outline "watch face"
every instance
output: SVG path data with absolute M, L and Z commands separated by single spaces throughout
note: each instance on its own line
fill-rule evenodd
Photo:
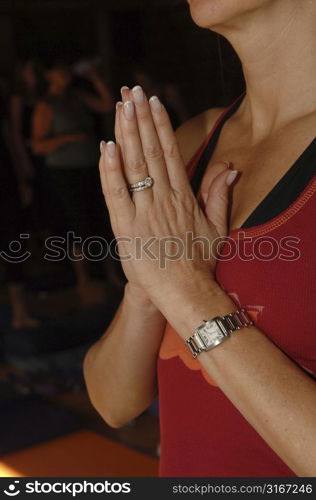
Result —
M 225 337 L 220 329 L 220 328 L 214 319 L 213 321 L 209 321 L 205 323 L 205 324 L 201 329 L 199 333 L 199 334 L 202 339 L 204 343 L 206 348 L 213 347 L 214 347 L 223 341 Z

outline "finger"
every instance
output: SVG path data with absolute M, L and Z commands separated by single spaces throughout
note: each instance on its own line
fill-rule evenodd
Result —
M 238 171 L 231 170 L 227 171 L 227 169 L 216 176 L 209 188 L 208 195 L 205 205 L 205 212 L 207 217 L 216 228 L 220 236 L 227 236 L 228 220 L 229 194 L 231 185 L 237 177 Z
M 121 112 L 122 111 L 122 107 L 121 107 L 126 101 L 130 100 L 130 96 L 131 92 L 129 87 L 125 86 L 122 86 L 120 90 L 122 101 L 118 102 L 119 111 Z M 118 130 L 119 142 L 121 149 L 122 154 L 124 155 L 123 146 L 123 139 L 122 132 L 120 128 L 119 120 L 120 119 L 116 120 Z
M 115 127 L 114 125 L 116 143 L 121 145 L 122 143 L 123 137 L 122 139 L 122 134 L 120 126 L 119 117 L 119 111 L 120 107 L 124 104 L 120 101 L 119 100 L 116 104 L 115 123 Z
M 102 188 L 110 214 L 111 221 L 113 220 L 116 225 L 118 219 L 128 225 L 131 223 L 135 215 L 135 206 L 132 200 L 124 177 L 122 163 L 118 146 L 113 142 L 111 141 L 106 144 L 101 143 L 101 150 L 100 169 Z
M 123 104 L 120 100 L 116 105 L 115 122 L 115 138 L 118 148 L 118 155 L 119 153 L 124 166 L 125 163 L 124 151 L 123 144 L 123 138 L 122 131 L 121 129 L 119 116 L 122 111 Z
M 184 190 L 191 189 L 185 168 L 184 163 L 179 150 L 175 134 L 170 121 L 167 111 L 160 101 L 157 96 L 152 96 L 149 101 L 153 119 L 164 155 L 167 171 L 171 186 L 175 189 L 183 191 Z
M 120 90 L 122 98 L 122 101 L 125 102 L 129 100 L 131 100 L 131 92 L 129 87 L 125 86 L 122 86 Z
M 202 185 L 201 186 L 200 193 L 198 194 L 198 198 L 202 198 L 204 206 L 208 197 L 210 187 L 213 182 L 218 175 L 222 173 L 227 171 L 230 167 L 230 163 L 227 161 L 218 161 L 216 162 L 212 162 L 207 166 Z
M 144 157 L 142 145 L 139 133 L 135 109 L 134 101 L 126 101 L 120 110 L 119 115 L 119 119 L 123 142 L 122 141 L 124 156 L 125 175 L 129 184 L 133 184 L 145 179 L 149 174 L 146 162 Z M 140 205 L 152 200 L 152 189 L 150 188 L 134 194 L 135 203 Z
M 105 147 L 106 149 L 106 145 L 105 141 L 101 141 L 100 146 L 100 151 L 101 153 L 99 161 L 99 171 L 102 190 L 106 206 L 108 210 L 109 215 L 112 229 L 114 234 L 116 234 L 117 228 L 117 218 L 115 212 L 112 207 L 110 197 L 106 195 L 106 182 L 104 168 L 104 163 L 103 152 Z
M 155 181 L 155 185 L 154 192 L 158 192 L 167 188 L 170 188 L 170 183 L 164 157 L 164 153 L 156 130 L 148 100 L 144 92 L 140 86 L 136 86 L 132 90 L 131 94 L 134 101 L 139 131 L 144 155 L 148 169 L 149 175 L 153 177 Z
M 120 128 L 119 118 L 118 120 L 119 113 L 117 112 L 115 116 L 115 136 L 117 144 L 119 144 L 121 153 L 123 156 L 123 162 L 125 159 L 124 160 L 123 150 L 123 141 L 122 132 Z M 129 87 L 125 86 L 123 86 L 120 91 L 122 97 L 122 101 L 119 101 L 116 106 L 117 111 L 121 109 L 122 104 L 128 100 L 129 100 L 130 91 Z

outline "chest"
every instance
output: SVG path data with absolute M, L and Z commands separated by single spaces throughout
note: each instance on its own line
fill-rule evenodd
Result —
M 314 136 L 311 130 L 302 130 L 298 133 L 289 134 L 283 132 L 268 140 L 263 141 L 252 146 L 247 137 L 233 135 L 228 132 L 221 135 L 209 162 L 201 183 L 201 191 L 207 191 L 212 179 L 212 166 L 216 161 L 225 160 L 231 162 L 231 168 L 240 172 L 231 190 L 230 217 L 230 229 L 241 227 L 254 210 L 265 198 L 291 167 L 295 164 L 312 141 Z

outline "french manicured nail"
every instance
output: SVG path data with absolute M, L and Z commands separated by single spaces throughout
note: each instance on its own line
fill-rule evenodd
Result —
M 116 110 L 118 110 L 123 104 L 123 102 L 122 101 L 118 101 L 116 104 Z
M 232 170 L 227 176 L 226 180 L 226 184 L 229 186 L 234 182 L 239 172 L 236 170 Z
M 159 112 L 161 109 L 161 103 L 158 97 L 156 96 L 152 96 L 149 101 L 151 107 L 154 112 Z
M 135 103 L 138 104 L 142 104 L 144 100 L 144 93 L 141 87 L 139 86 L 135 86 L 132 90 L 133 95 Z
M 134 116 L 134 103 L 131 101 L 126 101 L 124 104 L 124 114 L 127 120 L 132 120 Z
M 205 204 L 206 204 L 208 197 L 208 193 L 202 193 L 201 196 L 204 203 Z
M 122 86 L 120 90 L 120 91 L 122 95 L 124 91 L 129 91 L 129 87 L 127 86 Z
M 100 143 L 100 151 L 102 155 L 105 145 L 105 141 L 102 140 Z
M 116 144 L 112 141 L 108 141 L 106 147 L 107 145 L 107 151 L 109 156 L 112 158 L 115 156 L 116 150 Z

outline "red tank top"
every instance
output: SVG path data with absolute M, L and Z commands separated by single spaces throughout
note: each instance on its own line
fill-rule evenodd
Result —
M 315 175 L 295 201 L 286 209 L 267 223 L 239 230 L 234 230 L 230 233 L 231 243 L 225 245 L 223 255 L 217 262 L 216 275 L 217 280 L 238 306 L 246 307 L 254 319 L 257 327 L 296 363 L 311 376 L 316 377 L 316 338 L 314 317 L 316 298 L 316 268 L 315 264 L 316 246 L 316 178 Z M 171 327 L 167 325 L 159 353 L 158 368 L 161 437 L 160 475 L 180 477 L 289 477 L 296 476 L 265 442 L 216 385 L 197 360 L 193 359 L 183 341 Z M 219 119 L 210 135 L 190 162 L 189 171 L 191 177 L 202 153 L 220 121 Z M 234 257 L 234 244 L 238 246 L 239 252 Z M 252 252 L 254 259 L 247 258 Z

